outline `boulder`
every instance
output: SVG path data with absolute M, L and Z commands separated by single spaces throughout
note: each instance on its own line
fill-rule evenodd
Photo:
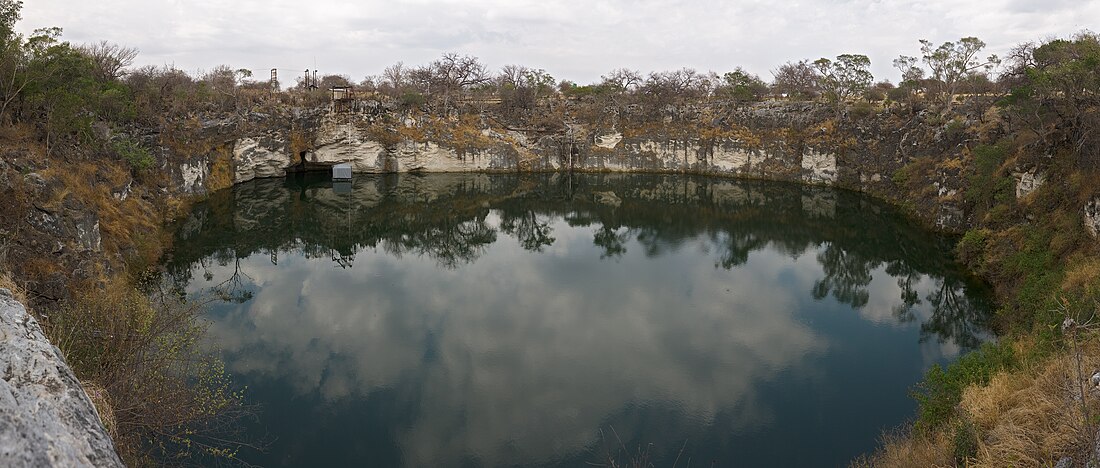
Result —
M 0 289 L 0 403 L 0 467 L 74 467 L 78 466 L 117 467 L 123 466 L 93 404 L 58 349 L 49 343 L 37 322 L 6 289 Z

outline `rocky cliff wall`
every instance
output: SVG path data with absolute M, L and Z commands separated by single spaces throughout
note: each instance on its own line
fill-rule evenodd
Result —
M 918 145 L 926 128 L 918 122 L 913 129 L 895 128 L 873 117 L 839 130 L 829 113 L 806 103 L 754 107 L 731 119 L 740 123 L 709 126 L 674 121 L 617 130 L 597 122 L 567 123 L 556 129 L 517 129 L 482 115 L 442 117 L 397 113 L 306 112 L 293 116 L 250 118 L 246 124 L 213 126 L 222 143 L 210 151 L 166 166 L 183 192 L 204 193 L 256 178 L 279 177 L 296 170 L 324 168 L 339 163 L 350 163 L 356 173 L 425 172 L 531 172 L 550 171 L 687 173 L 799 182 L 861 190 L 903 203 L 892 176 L 908 162 L 924 153 L 960 150 L 954 142 Z M 959 174 L 945 174 L 937 182 L 945 189 L 917 211 L 930 223 L 948 230 L 965 230 L 968 221 L 957 204 L 961 182 Z M 224 180 L 209 176 L 221 165 L 230 176 Z M 1032 186 L 1042 176 L 1024 181 Z
M 219 121 L 203 128 L 213 136 L 209 151 L 165 160 L 165 167 L 181 192 L 202 194 L 256 178 L 285 176 L 288 172 L 321 169 L 340 163 L 350 163 L 356 173 L 431 172 L 541 172 L 552 171 L 686 173 L 798 182 L 863 191 L 906 206 L 930 224 L 948 231 L 962 232 L 976 224 L 965 202 L 970 152 L 979 141 L 995 141 L 1002 129 L 997 123 L 975 118 L 949 120 L 932 113 L 899 116 L 888 112 L 839 118 L 829 108 L 807 103 L 765 103 L 711 119 L 695 115 L 680 122 L 670 117 L 663 122 L 608 125 L 600 120 L 567 119 L 555 128 L 520 128 L 484 114 L 470 113 L 442 117 L 390 109 L 367 112 L 334 112 L 322 109 L 302 110 L 283 116 L 251 115 L 238 122 Z M 1016 198 L 1025 198 L 1045 183 L 1050 157 L 1021 157 L 1013 171 Z M 1100 200 L 1082 209 L 1089 232 L 1100 232 Z
M 7 289 L 0 289 L 0 430 L 0 467 L 75 467 L 80 466 L 113 467 L 123 466 L 94 406 L 57 348 L 46 339 L 39 325 Z

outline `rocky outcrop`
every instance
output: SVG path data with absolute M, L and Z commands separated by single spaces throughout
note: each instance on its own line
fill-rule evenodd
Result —
M 813 183 L 832 184 L 836 182 L 837 178 L 837 160 L 835 155 L 817 152 L 811 149 L 806 151 L 802 156 L 801 166 L 803 171 L 802 177 L 804 182 Z
M 332 122 L 326 119 L 322 124 L 315 142 L 315 149 L 306 156 L 308 162 L 326 164 L 351 163 L 354 172 L 381 172 L 385 167 L 387 154 L 386 147 L 382 144 L 368 139 L 358 127 L 350 122 Z
M 286 170 L 293 164 L 285 139 L 269 136 L 259 136 L 257 137 L 245 137 L 237 140 L 233 149 L 233 161 L 234 173 L 233 180 L 236 184 L 257 178 L 276 177 L 286 176 Z
M 1100 197 L 1095 197 L 1084 207 L 1084 225 L 1087 231 L 1095 238 L 1100 238 Z
M 1012 174 L 1016 181 L 1015 190 L 1016 199 L 1025 197 L 1036 190 L 1041 187 L 1045 180 L 1044 176 L 1033 169 L 1033 170 L 1025 172 L 1017 172 Z
M 582 130 L 571 130 L 565 134 L 527 135 L 512 131 L 481 130 L 481 139 L 475 147 L 461 147 L 444 138 L 407 139 L 386 143 L 371 138 L 368 121 L 353 114 L 328 116 L 322 121 L 301 161 L 287 153 L 289 136 L 269 133 L 259 136 L 242 135 L 233 142 L 233 182 L 243 182 L 253 178 L 282 176 L 296 164 L 317 168 L 348 162 L 356 173 L 425 172 L 527 172 L 567 170 L 605 172 L 677 172 L 725 175 L 798 181 L 814 184 L 833 185 L 839 181 L 838 156 L 826 150 L 796 147 L 780 142 L 764 146 L 753 146 L 734 138 L 690 138 L 624 137 L 622 133 L 584 134 Z M 201 171 L 188 168 L 185 186 L 203 179 Z
M 94 406 L 57 348 L 49 343 L 38 324 L 6 289 L 0 289 L 0 379 L 0 467 L 62 467 L 85 466 L 106 467 L 123 466 Z

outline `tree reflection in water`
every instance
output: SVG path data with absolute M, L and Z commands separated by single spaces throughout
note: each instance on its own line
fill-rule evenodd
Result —
M 442 175 L 360 177 L 350 193 L 335 193 L 325 179 L 259 180 L 211 195 L 209 200 L 198 205 L 181 229 L 169 269 L 178 285 L 189 283 L 193 263 L 234 261 L 233 275 L 220 283 L 218 296 L 238 303 L 252 298 L 242 279 L 239 260 L 257 252 L 301 252 L 308 258 L 330 258 L 338 267 L 351 268 L 357 252 L 378 247 L 392 256 L 414 255 L 433 259 L 441 268 L 454 269 L 477 261 L 501 234 L 515 239 L 524 250 L 542 252 L 556 243 L 552 225 L 558 219 L 572 226 L 594 226 L 592 241 L 602 259 L 619 259 L 633 241 L 650 257 L 658 257 L 702 235 L 708 242 L 716 268 L 732 269 L 745 264 L 753 253 L 770 245 L 794 258 L 813 250 L 822 273 L 809 292 L 816 301 L 831 298 L 858 309 L 868 305 L 873 271 L 885 265 L 885 273 L 894 278 L 900 293 L 890 312 L 897 323 L 916 321 L 915 309 L 927 300 L 932 312 L 921 324 L 923 336 L 972 348 L 982 340 L 988 304 L 965 292 L 976 285 L 951 261 L 950 243 L 905 219 L 889 207 L 855 194 L 826 188 L 696 177 L 637 175 Z M 614 191 L 624 202 L 616 208 L 593 202 L 592 191 Z M 938 286 L 922 300 L 916 285 L 930 276 Z
M 564 466 L 584 465 L 595 427 L 614 425 L 627 445 L 675 440 L 667 465 L 688 436 L 697 454 L 708 450 L 747 464 L 801 465 L 795 454 L 782 460 L 753 434 L 773 434 L 779 446 L 819 444 L 807 453 L 842 453 L 912 413 L 904 394 L 925 366 L 980 343 L 989 306 L 951 259 L 951 241 L 921 229 L 889 207 L 853 193 L 816 187 L 695 177 L 640 175 L 443 175 L 358 177 L 351 192 L 338 193 L 323 179 L 256 180 L 209 196 L 181 224 L 167 269 L 176 286 L 198 295 L 201 288 L 214 299 L 212 338 L 225 352 L 231 371 L 279 409 L 265 421 L 280 421 L 290 444 L 267 462 L 342 465 L 364 452 L 378 465 L 436 466 L 476 455 L 475 465 L 512 465 L 533 461 Z M 612 191 L 623 201 L 617 207 L 596 203 L 592 193 Z M 862 436 L 845 420 L 865 418 Z M 805 399 L 805 386 L 818 389 Z

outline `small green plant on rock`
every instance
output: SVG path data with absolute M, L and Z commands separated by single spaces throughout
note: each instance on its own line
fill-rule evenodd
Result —
M 128 138 L 124 138 L 114 142 L 112 145 L 114 150 L 129 166 L 135 173 L 142 173 L 150 169 L 154 165 L 155 160 L 148 150 Z
M 987 383 L 992 376 L 999 371 L 1013 367 L 1017 360 L 1012 347 L 999 343 L 987 343 L 979 349 L 964 356 L 946 369 L 934 364 L 924 378 L 911 393 L 918 403 L 918 419 L 915 426 L 920 433 L 928 434 L 942 427 L 956 416 L 958 405 L 961 399 L 963 389 L 970 385 Z

